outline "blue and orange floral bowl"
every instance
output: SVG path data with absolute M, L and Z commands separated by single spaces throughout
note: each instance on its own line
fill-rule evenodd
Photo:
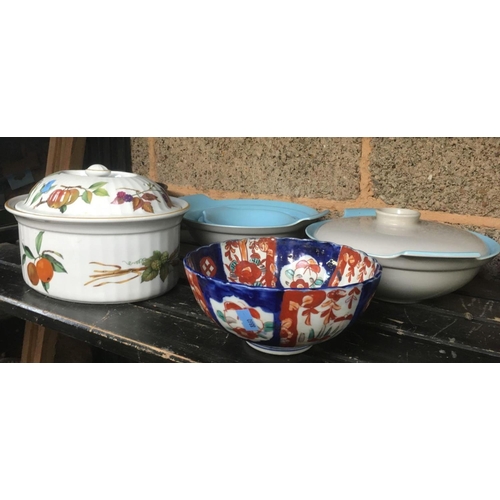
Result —
M 359 250 L 344 245 L 307 239 L 266 237 L 231 240 L 200 247 L 188 253 L 183 260 L 186 275 L 196 300 L 206 315 L 226 330 L 247 341 L 250 346 L 266 353 L 282 355 L 302 353 L 314 345 L 328 340 L 339 334 L 366 310 L 380 281 L 382 269 L 376 259 Z

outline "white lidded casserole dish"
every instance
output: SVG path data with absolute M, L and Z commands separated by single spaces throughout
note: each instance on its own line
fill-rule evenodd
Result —
M 420 212 L 413 210 L 398 208 L 385 208 L 381 209 L 346 209 L 344 217 L 315 223 L 306 228 L 306 235 L 313 239 L 334 242 L 359 248 L 378 260 L 383 268 L 381 281 L 375 296 L 381 300 L 398 303 L 412 303 L 453 292 L 466 284 L 476 276 L 482 266 L 489 262 L 500 253 L 500 245 L 495 241 L 481 234 L 445 224 L 420 220 Z
M 163 186 L 135 173 L 112 171 L 101 165 L 93 165 L 85 170 L 64 170 L 49 175 L 35 185 L 27 195 L 18 196 L 7 201 L 5 208 L 14 215 L 18 223 L 23 278 L 29 286 L 41 293 L 57 299 L 87 303 L 120 303 L 144 300 L 167 292 L 177 284 L 182 263 L 179 259 L 180 227 L 183 215 L 189 208 L 189 202 L 169 196 Z

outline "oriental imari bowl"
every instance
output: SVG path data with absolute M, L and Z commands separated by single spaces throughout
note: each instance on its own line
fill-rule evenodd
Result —
M 189 208 L 189 203 L 169 196 L 164 187 L 142 176 L 127 172 L 111 171 L 100 165 L 94 165 L 86 170 L 68 170 L 51 174 L 34 186 L 29 194 L 16 197 L 8 201 L 5 206 L 18 220 L 22 271 L 25 282 L 38 292 L 57 299 L 87 303 L 118 303 L 140 301 L 160 295 L 168 291 L 177 284 L 182 264 L 179 257 L 180 237 L 180 225 L 184 214 Z
M 352 323 L 368 306 L 381 278 L 381 267 L 377 260 L 360 251 L 344 245 L 304 239 L 263 237 L 233 240 L 202 246 L 188 253 L 184 259 L 186 275 L 196 300 L 205 314 L 224 329 L 247 341 L 250 346 L 265 353 L 284 355 L 301 353 L 318 343 L 324 342 L 336 336 Z

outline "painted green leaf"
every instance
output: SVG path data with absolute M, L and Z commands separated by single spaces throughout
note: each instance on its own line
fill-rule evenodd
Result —
M 225 322 L 226 322 L 224 315 L 222 312 L 223 311 L 217 310 L 216 314 L 220 321 Z
M 82 200 L 87 203 L 90 204 L 92 199 L 92 192 L 88 190 L 85 190 L 81 196 Z
M 61 213 L 64 213 L 67 209 L 67 205 L 62 205 L 59 209 Z
M 49 292 L 50 283 L 46 282 L 42 282 L 42 285 L 44 289 L 48 294 Z
M 94 194 L 98 196 L 109 196 L 109 194 L 105 189 L 99 188 L 93 191 Z
M 169 267 L 168 263 L 164 263 L 166 264 L 162 264 L 160 270 L 160 279 L 161 279 L 163 283 L 168 276 L 169 274 Z
M 22 265 L 24 265 L 26 261 L 26 254 L 23 254 L 22 257 Z
M 310 329 L 308 336 L 308 340 L 310 340 L 314 339 L 315 336 L 314 331 L 313 329 Z
M 35 203 L 37 200 L 41 198 L 42 194 L 42 192 L 38 192 L 33 198 L 31 202 L 31 204 Z
M 162 254 L 158 251 L 154 251 L 151 257 L 148 258 L 144 260 L 144 264 L 146 267 L 150 267 L 152 266 L 154 262 L 160 263 L 161 261 Z
M 316 278 L 316 282 L 315 280 L 313 284 L 315 286 L 321 286 L 324 282 L 324 280 L 318 278 L 317 280 Z
M 148 267 L 142 274 L 141 278 L 141 282 L 144 282 L 153 280 L 158 274 L 158 270 L 155 270 L 150 267 Z
M 48 253 L 51 253 L 56 255 L 61 258 L 64 258 L 63 255 L 58 252 L 51 250 L 44 250 L 41 255 L 42 256 L 46 257 L 47 252 Z
M 91 190 L 100 188 L 106 184 L 108 183 L 106 182 L 97 182 L 93 184 L 87 189 Z
M 26 255 L 31 259 L 35 259 L 35 258 L 30 249 L 25 245 L 23 245 L 23 248 Z
M 39 232 L 35 240 L 35 245 L 37 254 L 39 255 L 40 253 L 41 247 L 44 231 L 40 231 L 42 232 Z
M 49 254 L 45 254 L 44 256 L 51 264 L 55 272 L 58 272 L 67 273 L 67 272 L 62 264 L 51 255 Z
M 264 328 L 265 332 L 273 331 L 274 327 L 274 323 L 272 322 L 265 322 L 264 324 Z
M 291 269 L 287 269 L 285 273 L 286 275 L 289 279 L 293 279 L 294 277 L 295 272 Z

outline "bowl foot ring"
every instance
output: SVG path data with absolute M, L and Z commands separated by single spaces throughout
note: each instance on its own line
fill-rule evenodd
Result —
M 247 341 L 246 343 L 256 350 L 267 354 L 278 355 L 293 355 L 302 353 L 310 349 L 313 345 L 296 347 L 291 347 L 287 348 L 283 347 L 267 346 L 258 344 L 253 342 Z

